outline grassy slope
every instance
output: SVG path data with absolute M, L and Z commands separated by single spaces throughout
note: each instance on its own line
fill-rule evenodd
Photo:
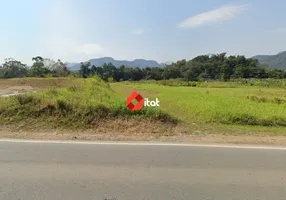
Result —
M 5 124 L 23 124 L 20 126 L 34 129 L 51 128 L 66 128 L 70 129 L 75 128 L 92 128 L 105 125 L 109 121 L 113 121 L 116 119 L 132 119 L 136 121 L 143 120 L 175 124 L 176 120 L 159 109 L 145 108 L 137 112 L 131 111 L 126 107 L 125 98 L 122 98 L 112 91 L 108 84 L 96 78 L 78 81 L 78 79 L 69 79 L 69 86 L 64 88 L 52 87 L 46 90 L 36 93 L 27 94 L 19 96 L 15 96 L 7 98 L 0 98 L 0 123 Z

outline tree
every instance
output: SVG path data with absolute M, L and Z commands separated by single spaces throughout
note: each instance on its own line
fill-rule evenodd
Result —
M 220 63 L 216 63 L 218 64 L 212 62 L 208 62 L 208 63 L 203 64 L 201 70 L 203 71 L 199 74 L 204 74 L 204 79 L 218 79 L 220 66 Z
M 30 72 L 31 76 L 38 77 L 44 77 L 44 75 L 50 73 L 50 70 L 46 68 L 44 62 L 44 58 L 40 57 L 42 56 L 37 56 L 32 58 L 32 62 L 33 60 L 34 62 L 30 70 Z
M 89 63 L 91 62 L 84 62 L 86 63 L 81 62 L 81 64 L 80 71 L 79 71 L 82 78 L 87 78 L 88 77 L 90 73 L 90 69 L 89 68 L 91 64 Z
M 149 67 L 145 67 L 147 68 L 142 69 L 142 71 L 144 75 L 144 79 L 147 80 L 152 79 L 152 74 L 151 76 L 152 71 L 151 70 L 153 69 Z
M 43 64 L 44 60 L 41 56 L 35 56 L 37 57 L 33 57 L 32 60 L 33 61 L 38 62 L 42 62 Z
M 228 66 L 226 63 L 222 65 L 220 69 L 220 76 L 222 80 L 226 81 L 230 79 L 232 72 L 232 68 L 229 64 Z
M 205 72 L 201 69 L 203 68 L 201 64 L 199 63 L 191 64 L 190 62 L 189 67 L 189 68 L 184 74 L 184 79 L 187 81 L 198 81 L 199 79 L 200 74 Z
M 111 63 L 104 63 L 103 68 L 104 74 L 103 79 L 107 81 L 109 79 L 107 78 L 112 78 L 114 82 L 115 81 L 120 81 L 120 71 Z
M 128 67 L 124 65 L 123 65 L 121 66 L 120 66 L 118 70 L 120 75 L 120 79 L 124 81 L 129 80 L 131 80 L 132 70 L 132 68 L 130 67 Z
M 193 62 L 208 62 L 210 58 L 210 56 L 208 55 L 202 55 L 198 56 L 192 59 Z
M 251 70 L 250 68 L 244 65 L 240 64 L 241 65 L 236 66 L 234 73 L 234 77 L 237 78 L 250 78 L 252 77 Z
M 3 65 L 1 75 L 2 73 L 3 78 L 17 78 L 24 77 L 27 71 L 27 69 L 26 64 L 24 64 L 19 61 L 15 60 L 11 58 L 7 58 L 6 60 L 5 58 L 5 63 Z
M 139 67 L 135 67 L 137 68 L 133 68 L 131 71 L 131 80 L 136 81 L 142 80 L 144 76 L 143 72 L 142 71 Z
M 247 61 L 245 57 L 246 56 L 237 56 L 237 64 L 242 65 L 247 65 Z
M 157 80 L 162 80 L 163 78 L 162 74 L 163 74 L 164 71 L 165 70 L 159 67 L 154 67 L 152 68 L 151 69 L 150 79 Z
M 94 75 L 97 73 L 97 67 L 94 65 L 92 65 L 91 68 L 91 74 Z
M 269 77 L 272 78 L 279 79 L 286 78 L 284 76 L 285 72 L 283 70 L 277 69 L 275 69 L 269 72 Z
M 170 79 L 181 78 L 182 76 L 181 71 L 179 67 L 175 65 L 169 65 L 164 68 L 163 77 L 165 79 Z
M 96 74 L 103 79 L 104 72 L 103 67 L 96 67 Z
M 104 63 L 103 65 L 103 69 L 106 74 L 108 77 L 112 77 L 114 72 L 118 69 L 111 63 Z
M 59 59 L 58 60 L 58 61 L 51 65 L 50 70 L 51 70 L 54 77 L 63 77 L 68 76 L 70 72 L 69 71 L 66 65 Z
M 209 79 L 209 75 L 205 72 L 204 72 L 200 74 L 198 78 L 199 81 L 207 81 L 205 80 Z

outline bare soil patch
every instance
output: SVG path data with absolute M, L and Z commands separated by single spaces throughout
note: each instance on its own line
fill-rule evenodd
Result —
M 0 130 L 0 138 L 4 139 L 26 139 L 49 140 L 71 140 L 94 141 L 149 141 L 172 142 L 201 143 L 210 143 L 233 144 L 240 144 L 273 145 L 279 145 L 286 146 L 286 136 L 266 136 L 262 137 L 256 136 L 235 136 L 211 135 L 185 135 L 181 134 L 173 136 L 156 135 L 156 134 L 148 132 L 144 133 L 120 133 L 116 132 L 104 133 L 99 133 L 95 131 L 91 130 L 77 131 L 58 130 L 41 132 L 28 132 L 24 131 L 16 132 L 9 130 Z
M 75 83 L 75 84 L 81 81 L 80 79 L 64 78 L 17 78 L 13 79 L 0 79 L 0 91 L 4 90 L 5 89 L 9 89 L 13 91 L 25 90 L 29 89 L 38 90 L 46 89 L 52 87 L 67 87 Z
M 81 80 L 78 79 L 66 78 L 20 78 L 17 78 L 13 79 L 0 79 L 0 97 L 2 96 L 3 97 L 11 95 L 15 95 L 19 93 L 33 92 L 47 89 L 52 88 L 68 87 L 74 85 L 80 84 Z

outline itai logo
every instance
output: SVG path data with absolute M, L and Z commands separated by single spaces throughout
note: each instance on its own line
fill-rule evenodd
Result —
M 151 101 L 147 98 L 144 98 L 139 94 L 135 91 L 127 98 L 126 104 L 127 102 L 127 107 L 131 110 L 141 110 L 143 106 L 150 106 L 152 107 L 159 106 L 159 101 L 157 97 L 155 101 Z M 135 100 L 136 100 L 137 102 L 137 104 L 135 105 L 131 102 Z

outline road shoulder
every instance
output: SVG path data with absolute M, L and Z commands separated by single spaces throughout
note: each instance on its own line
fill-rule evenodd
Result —
M 40 140 L 53 140 L 60 141 L 58 140 L 81 141 L 132 141 L 136 142 L 140 141 L 144 142 L 148 141 L 159 142 L 176 142 L 193 143 L 200 144 L 204 143 L 225 144 L 236 144 L 259 145 L 277 145 L 286 146 L 286 136 L 269 136 L 237 135 L 233 135 L 211 134 L 201 134 L 191 135 L 181 134 L 168 136 L 152 134 L 153 133 L 138 134 L 134 133 L 133 135 L 128 134 L 108 133 L 95 133 L 91 130 L 79 131 L 61 131 L 31 132 L 18 131 L 18 132 L 7 130 L 0 130 L 0 139 L 17 139 Z

